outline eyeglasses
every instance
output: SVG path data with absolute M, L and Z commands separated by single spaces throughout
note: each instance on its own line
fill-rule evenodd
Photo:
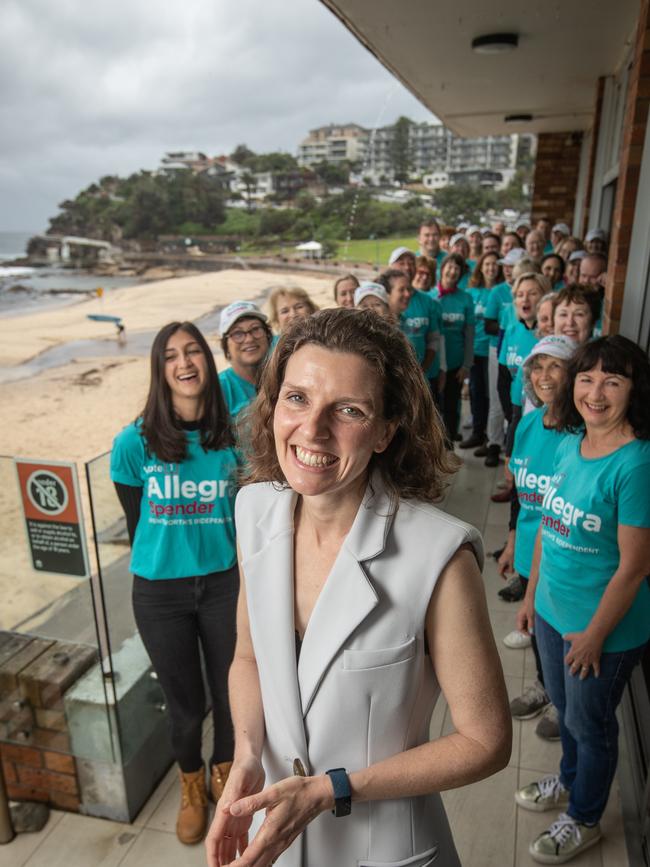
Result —
M 262 325 L 256 325 L 247 330 L 239 329 L 232 331 L 227 334 L 228 338 L 233 340 L 236 344 L 240 344 L 244 342 L 248 336 L 252 337 L 254 339 L 258 339 L 265 335 L 266 331 Z

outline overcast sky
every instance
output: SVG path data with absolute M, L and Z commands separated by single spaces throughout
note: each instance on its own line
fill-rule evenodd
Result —
M 0 7 L 0 86 L 3 126 L 0 142 L 0 230 L 44 230 L 58 203 L 105 174 L 128 174 L 141 168 L 154 169 L 166 149 L 199 149 L 211 155 L 230 152 L 242 141 L 256 151 L 285 150 L 295 154 L 298 143 L 311 128 L 331 122 L 357 122 L 366 126 L 393 122 L 401 113 L 422 121 L 434 117 L 363 48 L 318 0 L 135 0 L 2 0 Z

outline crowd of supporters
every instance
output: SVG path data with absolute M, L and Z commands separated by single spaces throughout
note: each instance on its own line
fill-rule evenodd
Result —
M 385 269 L 366 282 L 349 273 L 336 280 L 333 291 L 336 306 L 370 310 L 402 331 L 411 346 L 439 413 L 448 451 L 472 452 L 488 467 L 504 467 L 494 501 L 511 504 L 502 550 L 495 552 L 500 574 L 509 581 L 499 595 L 520 605 L 513 631 L 502 639 L 510 649 L 532 647 L 536 662 L 536 681 L 510 703 L 513 717 L 524 720 L 540 716 L 537 734 L 562 743 L 560 771 L 516 792 L 516 801 L 524 810 L 557 810 L 560 815 L 531 845 L 531 855 L 544 863 L 561 863 L 596 842 L 617 761 L 617 707 L 632 669 L 640 659 L 650 635 L 650 500 L 650 364 L 641 350 L 623 337 L 601 337 L 607 261 L 607 234 L 595 227 L 582 240 L 571 235 L 568 225 L 541 218 L 533 228 L 523 221 L 512 227 L 442 226 L 433 218 L 420 225 L 417 251 L 398 246 L 389 256 Z M 217 732 L 228 728 L 225 672 L 233 637 L 236 551 L 231 527 L 234 486 L 213 505 L 220 517 L 195 529 L 192 543 L 206 560 L 202 564 L 170 542 L 155 507 L 157 469 L 143 444 L 144 437 L 160 461 L 187 461 L 205 424 L 193 409 L 183 416 L 188 391 L 215 388 L 234 424 L 256 395 L 260 373 L 277 342 L 296 320 L 317 314 L 318 308 L 303 289 L 282 286 L 271 293 L 269 318 L 252 302 L 238 301 L 224 309 L 221 320 L 222 350 L 231 367 L 217 377 L 211 364 L 196 359 L 207 354 L 202 337 L 186 323 L 174 323 L 160 338 L 152 356 L 152 390 L 142 418 L 116 438 L 112 474 L 125 509 L 134 551 L 135 602 L 139 628 L 167 695 L 184 791 L 178 836 L 190 843 L 204 834 L 199 723 L 205 700 L 197 653 L 183 653 L 184 642 L 203 644 Z M 196 452 L 195 489 L 200 490 L 200 474 L 226 482 L 240 458 L 233 440 L 224 434 L 209 468 L 209 451 Z M 211 776 L 213 796 L 218 799 L 228 772 L 233 744 L 215 736 Z M 213 642 L 195 608 L 202 593 L 223 638 Z M 203 540 L 208 532 L 221 534 L 218 555 L 210 559 Z M 463 395 L 470 397 L 467 425 L 462 427 Z M 201 575 L 200 592 L 187 581 Z M 173 414 L 182 419 L 174 433 Z M 220 593 L 207 592 L 219 581 Z M 185 437 L 190 451 L 177 445 Z

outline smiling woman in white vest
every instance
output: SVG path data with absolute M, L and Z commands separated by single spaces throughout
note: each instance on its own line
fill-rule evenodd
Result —
M 234 763 L 206 842 L 210 867 L 278 864 L 284 867 L 458 866 L 459 862 L 439 793 L 484 778 L 504 767 L 511 752 L 511 725 L 502 671 L 490 628 L 481 575 L 482 545 L 477 531 L 434 507 L 453 466 L 426 381 L 403 334 L 369 310 L 326 310 L 298 323 L 283 335 L 263 376 L 251 419 L 250 482 L 238 495 L 236 514 L 242 584 L 238 606 L 237 645 L 230 676 L 230 694 L 235 736 Z M 449 705 L 456 731 L 430 742 L 430 716 L 441 689 Z

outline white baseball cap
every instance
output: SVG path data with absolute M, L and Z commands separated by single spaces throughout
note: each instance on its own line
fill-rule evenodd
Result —
M 520 248 L 512 248 L 506 255 L 506 256 L 498 260 L 498 263 L 502 265 L 513 266 L 517 264 L 526 254 L 524 249 Z
M 569 227 L 566 223 L 558 223 L 553 226 L 551 231 L 559 233 L 568 236 L 571 234 Z
M 376 297 L 388 306 L 389 302 L 388 294 L 385 288 L 380 284 L 370 281 L 359 284 L 361 285 L 355 290 L 354 297 L 354 303 L 357 307 L 363 298 L 371 295 Z
M 522 221 L 517 222 L 515 226 L 515 231 L 519 229 L 520 228 L 530 228 L 530 222 L 525 220 L 520 220 Z
M 577 343 L 563 335 L 549 335 L 539 340 L 533 347 L 523 363 L 524 391 L 534 405 L 539 407 L 542 403 L 537 396 L 532 386 L 530 375 L 534 357 L 541 354 L 568 361 L 572 356 L 578 347 Z
M 589 255 L 586 250 L 575 250 L 570 254 L 568 262 L 579 261 Z
M 415 257 L 415 253 L 411 250 L 405 246 L 401 246 L 394 249 L 391 253 L 388 260 L 388 264 L 391 265 L 393 264 L 404 255 L 408 254 Z
M 267 317 L 253 302 L 245 301 L 235 301 L 227 306 L 221 311 L 219 328 L 221 336 L 224 336 L 240 318 L 249 317 L 257 318 L 263 322 L 267 322 Z
M 467 240 L 464 233 L 458 232 L 452 236 L 450 240 L 449 245 L 451 247 L 459 241 L 463 240 Z
M 588 242 L 595 240 L 606 240 L 606 234 L 604 230 L 600 228 L 593 228 L 588 231 L 585 237 L 585 241 Z
M 480 227 L 476 225 L 471 225 L 466 229 L 465 234 L 467 236 L 471 235 L 475 233 L 480 233 L 481 231 Z

